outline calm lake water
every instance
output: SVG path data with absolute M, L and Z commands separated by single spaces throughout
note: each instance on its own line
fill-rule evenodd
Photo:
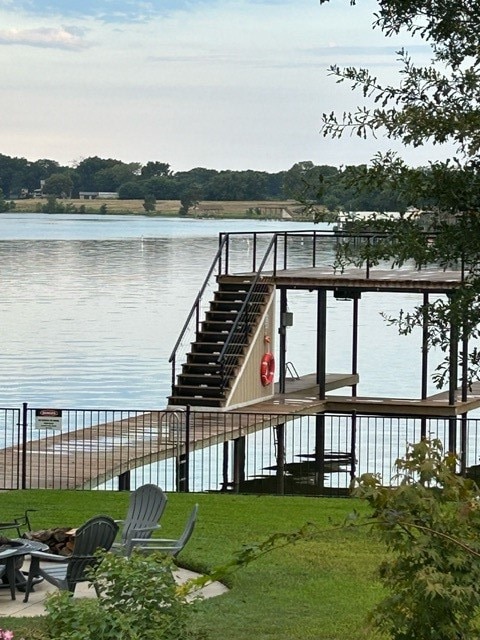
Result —
M 0 356 L 0 407 L 13 407 L 27 401 L 31 406 L 57 406 L 61 408 L 114 408 L 143 409 L 164 408 L 170 388 L 171 372 L 168 358 L 217 248 L 219 232 L 319 228 L 305 223 L 276 222 L 163 219 L 123 216 L 12 214 L 0 214 L 0 268 L 2 291 L 0 318 L 2 345 Z M 398 336 L 394 328 L 387 327 L 379 313 L 396 314 L 400 308 L 410 308 L 421 301 L 420 296 L 400 294 L 365 294 L 360 305 L 359 395 L 392 395 L 418 397 L 420 392 L 420 333 L 407 338 Z M 294 314 L 294 326 L 288 330 L 288 357 L 301 375 L 314 371 L 316 295 L 306 292 L 289 294 L 289 309 Z M 350 324 L 351 304 L 328 297 L 328 371 L 350 371 Z M 237 250 L 239 255 L 252 249 L 246 244 Z

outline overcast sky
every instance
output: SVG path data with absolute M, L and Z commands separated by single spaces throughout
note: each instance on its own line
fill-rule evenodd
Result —
M 111 157 L 127 162 L 167 161 L 175 172 L 200 166 L 215 169 L 280 171 L 290 168 L 296 161 L 311 160 L 317 164 L 343 165 L 367 162 L 376 151 L 392 147 L 388 140 L 327 140 L 319 134 L 322 112 L 349 110 L 362 101 L 346 84 L 337 84 L 327 71 L 329 64 L 369 66 L 382 78 L 393 77 L 398 69 L 395 53 L 403 44 L 424 60 L 428 60 L 428 48 L 403 36 L 388 40 L 377 30 L 372 30 L 375 1 L 361 0 L 352 8 L 348 0 L 334 0 L 323 6 L 313 0 L 0 0 L 0 55 L 2 82 L 0 153 L 32 159 L 49 158 L 68 165 L 89 156 Z M 445 150 L 429 147 L 418 150 L 406 149 L 401 154 L 410 165 L 425 165 L 430 160 L 451 155 Z

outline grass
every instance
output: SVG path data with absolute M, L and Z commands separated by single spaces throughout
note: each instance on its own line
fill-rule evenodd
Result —
M 243 545 L 261 541 L 274 532 L 291 532 L 308 522 L 316 522 L 324 532 L 315 543 L 303 541 L 283 549 L 279 549 L 230 575 L 227 582 L 231 590 L 228 594 L 202 603 L 197 615 L 199 623 L 205 628 L 207 638 L 214 640 L 293 640 L 299 638 L 321 640 L 364 640 L 374 636 L 366 620 L 368 612 L 381 597 L 381 588 L 376 579 L 376 569 L 384 549 L 367 528 L 338 528 L 353 509 L 363 511 L 364 505 L 349 499 L 203 494 L 169 494 L 167 509 L 162 520 L 162 536 L 174 536 L 181 531 L 191 506 L 197 501 L 200 506 L 198 523 L 191 541 L 179 557 L 179 564 L 205 573 L 217 566 L 227 563 Z M 125 516 L 128 500 L 128 493 L 102 492 L 32 491 L 2 493 L 2 520 L 20 514 L 26 508 L 33 507 L 39 510 L 31 516 L 34 529 L 56 526 L 77 526 L 90 516 L 105 512 L 117 519 Z M 19 632 L 38 627 L 39 622 L 31 619 L 3 618 L 1 626 Z
M 209 201 L 202 202 L 197 210 L 192 210 L 188 217 L 222 218 L 248 218 L 263 219 L 279 217 L 280 208 L 285 207 L 292 209 L 298 208 L 298 203 L 292 200 L 278 201 Z M 106 204 L 108 214 L 125 215 L 147 215 L 143 206 L 143 199 L 133 200 L 105 199 L 88 200 L 78 199 L 59 199 L 58 202 L 67 205 L 71 204 L 78 208 L 83 205 L 88 213 L 98 214 L 101 205 Z M 148 214 L 150 216 L 177 216 L 180 206 L 180 200 L 158 200 L 155 212 Z M 34 212 L 39 204 L 45 204 L 46 199 L 23 199 L 15 201 L 16 205 L 15 212 L 24 212 L 29 213 Z M 263 214 L 249 214 L 248 209 L 267 207 Z

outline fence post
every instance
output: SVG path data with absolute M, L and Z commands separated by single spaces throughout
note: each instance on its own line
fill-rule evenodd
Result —
M 21 489 L 26 489 L 26 477 L 27 455 L 27 433 L 28 411 L 28 403 L 24 402 L 22 406 L 21 433 Z
M 179 492 L 189 492 L 189 466 L 190 444 L 190 427 L 191 409 L 189 405 L 187 405 L 185 415 L 185 431 L 184 452 L 179 455 L 177 459 L 178 489 Z
M 281 423 L 274 427 L 276 434 L 277 445 L 276 476 L 277 484 L 276 482 L 277 495 L 285 495 L 285 424 Z
M 131 489 L 131 477 L 130 470 L 126 470 L 128 471 L 121 473 L 118 477 L 118 491 L 130 491 Z

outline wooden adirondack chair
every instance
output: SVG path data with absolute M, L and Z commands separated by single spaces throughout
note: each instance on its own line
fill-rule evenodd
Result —
M 185 527 L 182 533 L 178 539 L 154 538 L 148 539 L 134 538 L 130 540 L 130 544 L 131 550 L 136 549 L 142 552 L 148 552 L 159 551 L 171 556 L 176 557 L 185 546 L 189 540 L 193 532 L 197 520 L 198 510 L 198 504 L 195 504 L 191 512 Z
M 131 541 L 133 538 L 138 539 L 147 539 L 151 537 L 153 531 L 161 526 L 158 523 L 165 509 L 167 502 L 167 497 L 161 488 L 153 484 L 146 484 L 141 486 L 131 493 L 129 507 L 125 520 L 116 520 L 117 523 L 122 525 L 120 542 L 114 544 L 114 549 L 123 551 L 126 555 L 130 555 L 131 551 Z
M 94 554 L 99 549 L 110 550 L 118 531 L 118 525 L 108 516 L 101 515 L 92 518 L 79 527 L 75 534 L 75 542 L 72 555 L 68 557 L 59 556 L 44 552 L 36 551 L 31 552 L 31 562 L 25 592 L 24 602 L 27 602 L 35 577 L 42 577 L 61 590 L 68 590 L 73 593 L 78 583 L 88 581 L 86 570 L 100 561 Z M 41 566 L 41 560 L 49 562 Z

